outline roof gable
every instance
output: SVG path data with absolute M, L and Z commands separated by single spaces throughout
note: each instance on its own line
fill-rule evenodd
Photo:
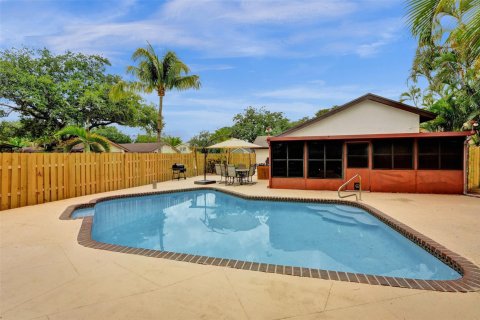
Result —
M 130 152 L 135 153 L 151 153 L 156 152 L 161 148 L 165 146 L 169 147 L 176 153 L 181 153 L 176 148 L 167 143 L 163 142 L 157 143 L 159 142 L 154 142 L 150 143 L 131 143 L 121 144 L 121 146 Z
M 257 136 L 253 143 L 264 148 L 268 148 L 268 144 L 267 140 L 268 136 Z
M 374 94 L 368 93 L 343 105 L 332 110 L 320 116 L 305 122 L 286 131 L 277 136 L 282 136 L 287 135 L 296 131 L 302 128 L 306 127 L 330 117 L 334 115 L 350 108 L 364 101 L 368 100 L 376 102 L 380 104 L 419 115 L 420 122 L 423 122 L 435 119 L 437 117 L 434 113 L 421 109 L 407 105 L 403 103 L 382 97 Z

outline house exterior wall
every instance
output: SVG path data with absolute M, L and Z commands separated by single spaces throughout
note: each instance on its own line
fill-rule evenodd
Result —
M 463 159 L 463 169 L 457 170 L 428 170 L 418 169 L 417 159 L 418 155 L 416 144 L 416 140 L 414 140 L 413 158 L 414 162 L 413 169 L 373 169 L 372 152 L 371 143 L 369 150 L 369 164 L 368 168 L 347 168 L 347 160 L 346 145 L 349 141 L 344 141 L 343 152 L 343 177 L 339 179 L 327 179 L 309 178 L 306 176 L 308 160 L 305 152 L 304 157 L 304 177 L 297 178 L 277 177 L 273 177 L 270 171 L 270 188 L 293 189 L 322 190 L 327 190 L 336 191 L 344 183 L 356 174 L 360 174 L 362 181 L 362 190 L 376 192 L 422 193 L 453 194 L 462 194 L 464 190 L 465 176 L 465 159 Z M 353 182 L 347 186 L 346 190 L 354 190 Z
M 421 117 L 417 114 L 388 106 L 371 100 L 365 100 L 351 107 L 312 124 L 299 129 L 290 133 L 286 136 L 290 137 L 313 136 L 322 136 L 376 134 L 401 133 L 418 133 L 420 129 L 419 125 Z
M 176 145 L 177 150 L 179 150 L 181 154 L 191 153 L 192 151 L 192 150 L 188 144 L 181 144 L 177 146 Z
M 442 170 L 441 174 L 436 170 L 370 170 L 373 171 L 369 175 L 369 186 L 364 184 L 364 177 L 368 176 L 362 173 L 362 190 L 376 192 L 407 193 L 422 193 L 445 194 L 463 194 L 464 174 L 462 170 L 452 170 L 446 171 Z M 319 179 L 297 178 L 271 178 L 270 188 L 289 189 L 324 190 L 336 191 L 347 179 Z M 346 190 L 353 190 L 353 182 L 352 182 Z
M 163 145 L 161 148 L 161 153 L 168 153 L 166 154 L 178 153 L 177 151 L 170 146 L 166 145 Z
M 256 162 L 259 163 L 265 163 L 267 158 L 269 157 L 269 150 L 268 148 L 266 149 L 255 149 L 256 158 Z
M 125 151 L 123 149 L 119 148 L 114 145 L 110 145 L 110 152 L 115 153 L 125 153 Z

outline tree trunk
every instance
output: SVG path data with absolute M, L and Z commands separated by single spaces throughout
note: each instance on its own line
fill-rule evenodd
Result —
M 157 122 L 157 141 L 159 145 L 159 149 L 158 152 L 161 153 L 161 134 L 163 126 L 162 120 L 163 102 L 163 98 L 165 94 L 165 93 L 164 89 L 160 89 L 158 90 L 159 100 L 159 106 Z

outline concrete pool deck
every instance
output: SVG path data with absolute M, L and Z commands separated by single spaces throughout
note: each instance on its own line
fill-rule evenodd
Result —
M 346 318 L 363 319 L 480 319 L 480 292 L 462 293 L 448 293 L 368 285 L 364 284 L 305 278 L 203 265 L 91 249 L 78 245 L 77 238 L 82 220 L 59 220 L 59 215 L 70 205 L 110 195 L 148 192 L 155 191 L 149 185 L 4 211 L 0 212 L 0 319 L 170 319 L 174 318 L 235 319 L 342 319 Z M 413 228 L 480 266 L 480 199 L 466 196 L 406 194 L 363 193 L 363 201 Z M 337 199 L 336 192 L 295 190 L 267 189 L 265 180 L 251 186 L 214 186 L 250 195 Z M 171 181 L 158 184 L 158 190 L 191 188 L 196 177 L 181 181 Z

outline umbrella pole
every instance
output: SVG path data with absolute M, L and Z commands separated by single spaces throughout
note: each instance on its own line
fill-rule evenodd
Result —
M 203 180 L 195 181 L 194 184 L 204 185 L 209 184 L 213 184 L 217 182 L 214 180 L 207 180 L 206 178 L 207 164 L 206 162 L 208 154 L 207 155 L 208 149 L 204 148 L 202 148 L 202 153 L 204 154 L 203 165 Z
M 206 166 L 207 162 L 206 164 L 207 157 L 207 153 L 206 150 L 208 149 L 205 149 L 204 156 L 204 180 L 206 180 L 206 174 L 207 170 Z

